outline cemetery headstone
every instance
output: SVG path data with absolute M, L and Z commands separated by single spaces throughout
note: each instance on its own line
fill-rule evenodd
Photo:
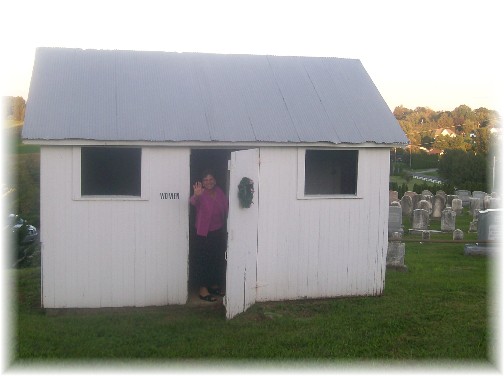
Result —
M 431 191 L 427 190 L 423 190 L 421 193 L 422 195 L 427 196 L 433 196 L 433 193 Z
M 389 210 L 388 229 L 389 237 L 395 232 L 403 233 L 402 220 L 402 209 L 401 207 L 393 206 L 389 206 Z
M 411 196 L 407 195 L 404 195 L 401 199 L 401 204 L 402 212 L 403 216 L 409 216 L 412 214 L 413 206 L 413 202 Z
M 441 231 L 447 232 L 451 232 L 455 230 L 456 220 L 456 212 L 449 208 L 447 208 L 442 211 L 441 220 Z
M 474 211 L 477 210 L 483 209 L 482 204 L 482 199 L 480 198 L 475 197 L 471 197 L 469 203 L 470 201 L 469 207 L 470 213 L 474 215 Z
M 452 235 L 453 240 L 463 240 L 464 236 L 463 230 L 457 229 L 453 231 L 453 237 Z
M 422 209 L 426 210 L 429 214 L 429 216 L 432 212 L 432 205 L 429 201 L 425 200 L 421 200 L 418 204 L 418 209 Z
M 386 260 L 386 265 L 387 269 L 394 269 L 400 271 L 407 271 L 407 267 L 404 263 L 405 249 L 405 243 L 401 243 L 401 234 L 396 232 L 392 234 L 392 235 L 388 243 L 388 246 Z
M 412 206 L 413 210 L 418 208 L 418 204 L 422 199 L 422 195 L 418 194 L 416 194 L 412 196 Z
M 408 196 L 412 197 L 416 195 L 417 195 L 417 193 L 412 191 L 406 191 L 403 196 Z
M 442 211 L 443 211 L 445 207 L 446 200 L 443 195 L 436 194 L 436 196 L 434 196 L 434 200 L 432 210 L 432 217 L 435 218 L 441 218 Z
M 412 222 L 412 228 L 415 230 L 428 230 L 429 222 L 429 213 L 427 210 L 423 209 L 415 209 L 414 211 L 413 209 Z
M 456 212 L 457 215 L 461 215 L 463 210 L 463 204 L 462 200 L 458 198 L 454 198 L 452 201 L 452 210 Z
M 501 210 L 497 209 L 487 209 L 489 210 L 480 211 L 478 221 L 478 240 L 483 241 L 495 241 L 500 240 L 501 231 L 500 230 L 500 218 Z
M 501 208 L 501 199 L 499 198 L 491 198 L 489 204 L 489 209 L 497 209 Z
M 389 204 L 394 201 L 398 201 L 399 200 L 398 196 L 398 192 L 397 191 L 389 190 Z
M 446 203 L 447 199 L 447 194 L 442 190 L 438 190 L 437 192 L 436 190 L 436 195 L 440 195 L 444 197 Z
M 487 194 L 486 192 L 480 191 L 473 191 L 472 193 L 472 197 L 474 198 L 478 198 L 483 199 Z
M 446 205 L 451 207 L 452 205 L 453 198 L 454 199 L 459 197 L 456 195 L 447 195 L 447 198 Z
M 471 192 L 467 190 L 456 190 L 455 193 L 462 201 L 463 208 L 469 206 L 471 194 Z
M 487 210 L 480 211 L 477 223 L 478 239 L 481 243 L 473 244 L 466 244 L 464 248 L 464 254 L 469 255 L 488 255 L 497 252 L 499 249 L 498 243 L 485 243 L 489 241 L 497 241 L 501 240 L 501 209 L 489 209 Z

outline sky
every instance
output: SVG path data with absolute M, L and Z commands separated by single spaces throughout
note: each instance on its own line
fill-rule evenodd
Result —
M 0 95 L 28 97 L 29 88 L 36 47 L 65 47 L 89 49 L 147 50 L 161 51 L 258 54 L 263 55 L 323 56 L 360 59 L 391 110 L 400 105 L 413 109 L 420 106 L 449 111 L 462 104 L 475 109 L 481 107 L 498 110 L 503 107 L 500 93 L 504 86 L 502 46 L 497 37 L 502 23 L 501 0 L 456 1 L 444 0 L 382 0 L 378 1 L 366 0 L 325 1 L 321 0 L 190 1 L 126 1 L 88 0 L 84 1 L 36 0 L 0 1 Z

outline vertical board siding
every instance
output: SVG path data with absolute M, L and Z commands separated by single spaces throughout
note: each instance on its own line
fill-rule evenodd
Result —
M 58 146 L 41 148 L 41 229 L 43 278 L 42 283 L 43 304 L 45 308 L 139 306 L 186 303 L 187 297 L 188 263 L 189 160 L 190 150 L 186 148 L 143 148 L 142 156 L 147 162 L 148 173 L 143 179 L 143 189 L 149 190 L 146 200 L 121 201 L 103 200 L 73 200 L 72 195 L 73 168 L 72 157 L 75 153 L 72 147 Z M 297 199 L 298 153 L 296 148 L 261 147 L 257 263 L 257 301 L 381 294 L 384 286 L 388 211 L 388 149 L 366 148 L 359 150 L 358 198 L 316 199 Z M 179 200 L 160 200 L 161 192 L 179 193 Z
M 140 306 L 174 304 L 183 304 L 187 301 L 188 244 L 189 150 L 180 148 L 143 148 L 142 156 L 145 160 L 149 173 L 144 180 L 143 189 L 149 189 L 148 200 L 72 200 L 72 193 L 72 147 L 41 147 L 41 220 L 43 305 L 47 308 Z M 160 192 L 179 193 L 179 199 L 161 200 Z
M 297 150 L 293 148 L 261 148 L 260 178 L 261 186 L 259 222 L 257 294 L 258 301 L 330 297 L 352 295 L 375 295 L 383 292 L 386 250 L 387 208 L 385 198 L 388 193 L 388 149 L 370 148 L 359 149 L 359 198 L 313 199 L 297 199 Z

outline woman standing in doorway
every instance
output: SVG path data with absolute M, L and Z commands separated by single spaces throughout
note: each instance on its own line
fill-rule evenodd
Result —
M 223 275 L 224 256 L 226 245 L 225 223 L 228 210 L 228 200 L 225 194 L 217 184 L 214 174 L 209 170 L 205 170 L 202 177 L 202 182 L 196 182 L 193 186 L 194 194 L 190 197 L 190 202 L 196 209 L 196 219 L 195 224 L 197 237 L 196 242 L 197 246 L 196 269 L 199 286 L 199 295 L 200 299 L 211 302 L 216 301 L 215 295 L 222 296 L 224 295 L 219 283 L 219 278 Z

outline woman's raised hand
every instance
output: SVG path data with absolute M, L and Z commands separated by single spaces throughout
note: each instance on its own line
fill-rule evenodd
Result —
M 202 194 L 204 189 L 201 182 L 196 182 L 193 186 L 194 193 L 196 196 L 200 196 Z

